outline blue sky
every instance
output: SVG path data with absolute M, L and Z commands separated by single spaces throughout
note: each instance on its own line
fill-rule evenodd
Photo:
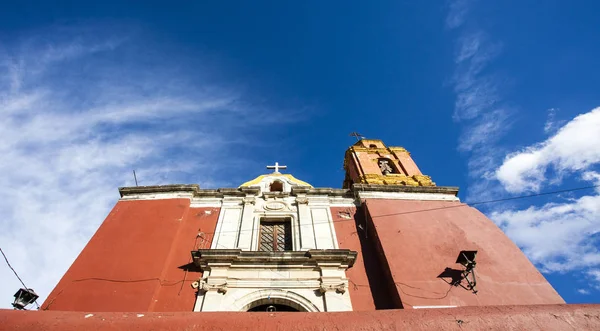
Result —
M 85 2 L 3 2 L 0 12 L 0 139 L 0 209 L 0 245 L 26 283 L 45 297 L 81 250 L 118 198 L 117 186 L 133 185 L 131 170 L 136 169 L 140 184 L 199 183 L 203 188 L 232 187 L 265 172 L 264 166 L 279 161 L 295 176 L 320 187 L 341 187 L 344 150 L 354 141 L 348 134 L 354 131 L 409 150 L 424 173 L 430 175 L 438 185 L 460 186 L 462 201 L 478 201 L 600 184 L 600 87 L 598 3 L 591 1 L 455 1 L 382 1 L 368 4 L 330 1 L 209 2 L 129 3 L 121 1 Z M 521 248 L 569 303 L 600 302 L 600 190 L 589 190 L 480 206 Z M 8 268 L 0 268 L 2 306 L 7 308 L 19 284 Z

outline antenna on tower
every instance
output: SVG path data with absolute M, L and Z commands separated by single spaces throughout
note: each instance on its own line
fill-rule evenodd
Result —
M 138 183 L 135 170 L 133 170 L 133 174 L 135 182 L 136 188 L 138 185 Z

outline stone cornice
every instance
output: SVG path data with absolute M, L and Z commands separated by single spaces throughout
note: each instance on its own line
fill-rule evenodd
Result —
M 200 189 L 199 185 L 195 184 L 177 184 L 175 185 L 145 186 L 129 187 L 119 187 L 119 193 L 122 198 L 130 197 L 135 199 L 141 196 L 155 194 L 186 194 L 192 197 L 202 198 L 245 197 L 249 195 L 257 195 L 260 189 L 251 187 L 211 189 Z M 351 189 L 321 188 L 317 188 L 298 186 L 292 188 L 290 196 L 322 196 L 344 198 L 353 198 L 355 192 L 392 192 L 425 193 L 450 194 L 457 196 L 459 187 L 431 186 L 416 186 L 394 185 L 354 184 Z M 286 194 L 265 192 L 265 195 L 282 196 L 289 196 Z
M 197 193 L 200 189 L 198 184 L 176 184 L 172 185 L 168 185 L 146 186 L 124 187 L 120 187 L 119 190 L 120 196 L 123 197 L 127 195 L 145 194 L 162 193 L 175 193 L 188 192 Z
M 194 264 L 200 268 L 204 268 L 213 264 L 250 265 L 254 264 L 283 266 L 288 265 L 296 265 L 313 266 L 324 263 L 331 264 L 339 264 L 342 266 L 349 267 L 353 266 L 357 256 L 357 252 L 346 249 L 333 249 L 319 250 L 297 251 L 271 252 L 247 251 L 243 251 L 239 249 L 203 249 L 191 252 Z
M 397 192 L 420 193 L 430 193 L 453 194 L 455 197 L 458 193 L 459 189 L 458 187 L 438 186 L 416 186 L 394 185 L 386 185 L 364 184 L 353 184 L 352 190 L 356 192 Z
M 142 186 L 132 187 L 120 187 L 119 192 L 121 197 L 144 194 L 169 193 L 190 193 L 195 197 L 216 197 L 220 198 L 225 196 L 242 197 L 249 195 L 255 195 L 259 193 L 259 188 L 251 187 L 231 188 L 209 189 L 200 189 L 198 184 L 178 184 L 176 185 Z M 294 186 L 291 193 L 271 192 L 263 192 L 267 196 L 297 196 L 298 194 L 315 195 L 321 195 L 343 197 L 351 197 L 351 191 L 346 189 L 324 188 L 315 188 L 303 186 Z

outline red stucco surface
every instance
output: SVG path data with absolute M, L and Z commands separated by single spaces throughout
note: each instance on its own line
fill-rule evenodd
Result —
M 409 176 L 417 175 L 421 175 L 421 172 L 412 158 L 408 152 L 399 152 L 397 151 L 393 153 L 398 159 L 398 163 L 399 163 L 404 173 Z
M 353 266 L 346 271 L 346 276 L 350 279 L 349 290 L 352 306 L 354 311 L 362 311 L 375 310 L 376 308 L 366 270 L 365 259 L 365 254 L 363 251 L 354 219 L 356 216 L 357 208 L 335 207 L 331 209 L 339 248 L 353 250 L 358 252 L 357 258 Z
M 0 310 L 0 325 L 3 330 L 60 330 L 64 331 L 73 330 L 257 330 L 371 330 L 452 330 L 460 331 L 471 330 L 542 330 L 546 331 L 587 330 L 600 330 L 600 305 L 538 305 L 536 306 L 503 306 L 469 307 L 446 309 L 383 310 L 366 312 L 322 313 L 196 313 L 189 312 L 154 313 L 118 313 Z
M 119 201 L 92 238 L 43 304 L 41 309 L 68 311 L 192 311 L 195 300 L 195 291 L 188 284 L 202 276 L 199 272 L 187 265 L 190 261 L 190 251 L 202 242 L 197 237 L 199 231 L 209 233 L 214 232 L 219 210 L 208 208 L 189 208 L 189 199 L 165 199 L 167 200 Z M 213 238 L 207 238 L 208 242 Z
M 403 307 L 442 305 L 463 306 L 510 305 L 525 304 L 558 304 L 564 301 L 520 250 L 494 223 L 474 208 L 455 202 L 433 201 L 385 200 L 367 199 L 366 203 L 371 223 L 369 238 L 378 241 L 381 247 L 383 261 L 387 263 Z M 471 291 L 449 285 L 450 279 L 438 277 L 448 268 L 462 271 L 463 267 L 455 263 L 457 255 L 462 250 L 478 250 L 476 272 L 478 293 L 474 295 Z

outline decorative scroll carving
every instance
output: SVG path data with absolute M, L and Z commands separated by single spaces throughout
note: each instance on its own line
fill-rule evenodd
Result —
M 243 198 L 243 203 L 244 205 L 248 205 L 250 204 L 254 205 L 256 201 L 256 199 L 251 197 L 247 197 Z
M 218 293 L 226 294 L 228 290 L 226 282 L 222 284 L 216 285 L 212 284 L 208 284 L 206 280 L 202 279 L 198 284 L 198 290 L 203 292 L 207 292 L 210 290 L 217 290 Z
M 344 294 L 346 291 L 347 287 L 346 283 L 342 283 L 337 285 L 332 284 L 328 285 L 324 284 L 321 284 L 319 288 L 320 293 L 324 294 L 328 291 L 336 291 L 336 293 Z
M 304 197 L 299 197 L 295 199 L 298 204 L 307 204 L 308 202 L 308 198 Z

